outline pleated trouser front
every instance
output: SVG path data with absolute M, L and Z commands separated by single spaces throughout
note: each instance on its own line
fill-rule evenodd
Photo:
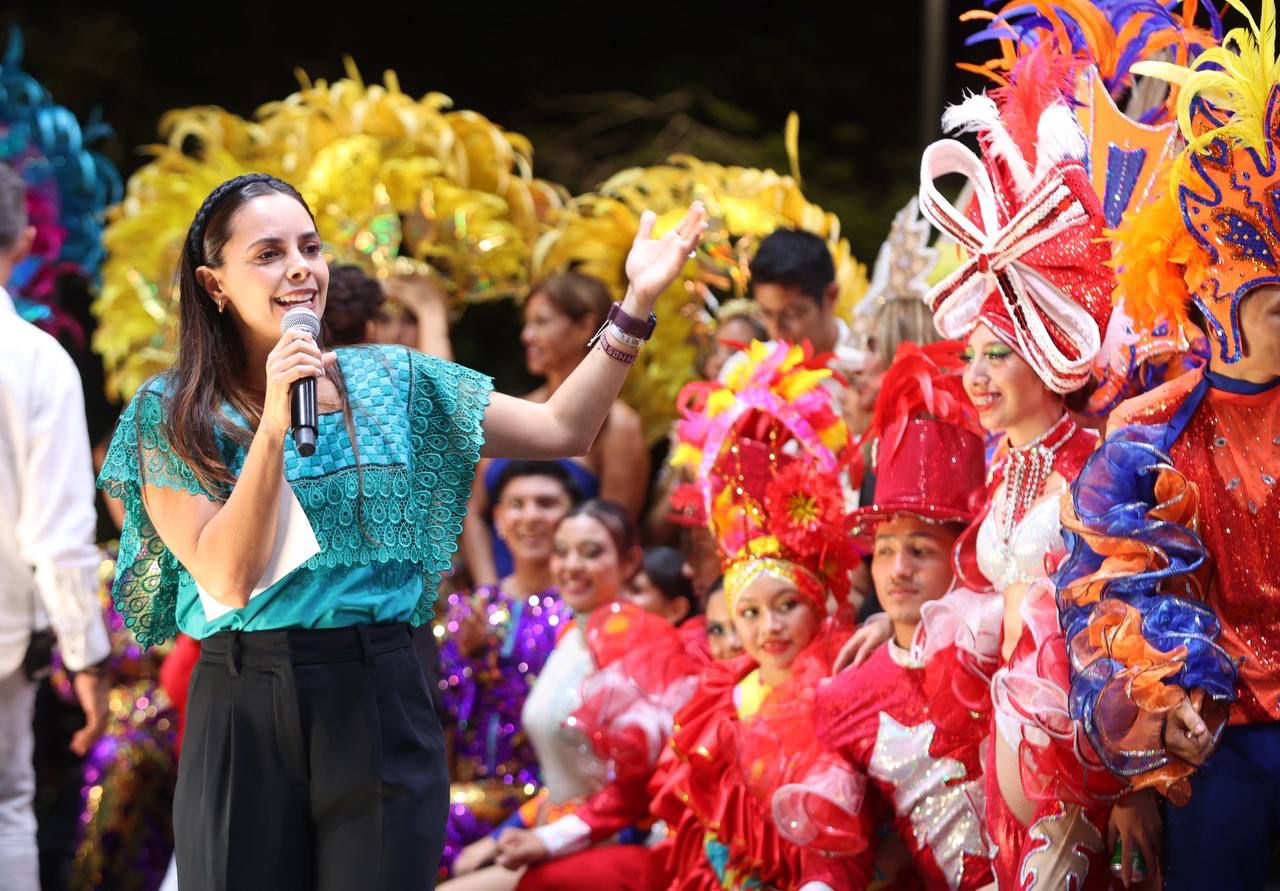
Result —
M 206 639 L 191 681 L 187 722 L 174 807 L 179 888 L 184 891 L 348 891 L 352 889 L 431 890 L 442 847 L 449 789 L 441 731 L 406 624 L 383 624 L 338 629 L 218 633 Z

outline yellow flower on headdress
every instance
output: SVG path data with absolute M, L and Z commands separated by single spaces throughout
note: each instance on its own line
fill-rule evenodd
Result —
M 92 308 L 101 322 L 93 343 L 105 361 L 110 392 L 127 398 L 147 377 L 172 363 L 176 293 L 171 284 L 188 225 L 206 195 L 223 180 L 248 172 L 270 173 L 296 185 L 312 207 L 330 260 L 361 265 L 380 277 L 429 265 L 443 275 L 455 300 L 465 302 L 519 295 L 527 288 L 532 248 L 563 205 L 562 189 L 532 177 L 532 150 L 526 138 L 507 132 L 473 111 L 450 111 L 451 100 L 436 92 L 416 99 L 402 92 L 394 72 L 386 72 L 383 85 L 365 85 L 350 58 L 345 60 L 348 76 L 331 83 L 299 73 L 300 91 L 261 107 L 250 121 L 211 106 L 170 111 L 159 122 L 164 143 L 148 149 L 154 158 L 130 179 L 125 200 L 111 211 L 104 239 L 108 252 L 101 295 Z
M 775 535 L 762 535 L 748 541 L 744 548 L 745 556 L 751 558 L 757 558 L 778 557 L 781 553 L 781 544 Z

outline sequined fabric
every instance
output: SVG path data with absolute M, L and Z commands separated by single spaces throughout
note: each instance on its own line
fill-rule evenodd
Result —
M 442 865 L 446 871 L 462 848 L 490 832 L 522 803 L 536 793 L 541 784 L 536 755 L 521 722 L 521 713 L 530 689 L 554 647 L 557 634 L 572 614 L 553 590 L 525 598 L 513 596 L 493 586 L 450 595 L 442 629 L 440 693 L 446 713 L 454 723 L 455 781 L 451 786 L 451 800 Z M 477 654 L 463 654 L 454 636 L 461 622 L 472 610 L 477 604 L 489 619 L 490 641 Z
M 1207 600 L 1223 624 L 1220 642 L 1230 656 L 1243 660 L 1239 668 L 1238 700 L 1231 706 L 1230 720 L 1232 724 L 1280 720 L 1280 544 L 1276 543 L 1280 520 L 1280 494 L 1275 490 L 1280 473 L 1280 386 L 1259 393 L 1244 395 L 1211 388 L 1171 450 L 1174 463 L 1200 489 L 1200 534 L 1215 563 Z
M 1006 545 L 999 530 L 1002 500 L 999 496 L 979 527 L 976 544 L 979 568 L 999 591 L 1015 584 L 1027 584 L 1046 575 L 1045 560 L 1048 555 L 1062 546 L 1058 499 L 1066 487 L 1061 487 L 1039 500 L 1014 527 Z
M 983 796 L 979 747 L 989 728 L 983 715 L 937 725 L 931 714 L 930 697 L 926 691 L 925 668 L 889 643 L 877 650 L 862 667 L 840 674 L 820 690 L 818 701 L 818 734 L 824 742 L 839 749 L 854 766 L 869 776 L 878 795 L 893 808 L 895 828 L 910 850 L 915 868 L 927 889 L 977 889 L 992 881 L 981 826 Z
M 832 621 L 796 659 L 789 679 L 770 690 L 756 685 L 752 677 L 758 666 L 747 656 L 710 664 L 702 674 L 699 690 L 678 715 L 670 747 L 650 785 L 653 814 L 667 822 L 670 837 L 659 849 L 672 880 L 666 891 L 720 891 L 724 889 L 800 888 L 809 880 L 824 881 L 833 888 L 864 888 L 870 876 L 857 857 L 824 857 L 793 844 L 781 833 L 770 808 L 774 792 L 790 781 L 807 774 L 826 749 L 816 743 L 814 731 L 814 697 L 818 683 L 829 675 L 832 661 L 850 633 L 842 623 Z
M 994 867 L 998 888 L 1011 888 L 1020 891 L 1109 891 L 1112 885 L 1103 833 L 1106 827 L 1106 811 L 1090 814 L 1077 807 L 1055 802 L 1044 802 L 1033 811 L 1029 827 L 1018 819 L 995 789 L 996 769 L 988 771 L 988 789 L 986 827 L 994 852 Z M 989 761 L 994 762 L 995 754 L 990 754 Z
M 1080 857 L 1089 869 L 1081 888 L 1106 888 L 1109 881 L 1102 844 L 1088 850 L 1054 847 L 1056 834 L 1032 830 L 1040 818 L 1061 812 L 1060 798 L 1090 804 L 1087 820 L 1093 827 L 1104 826 L 1109 806 L 1103 801 L 1119 791 L 1119 784 L 1112 785 L 1079 726 L 1071 720 L 1069 711 L 1070 673 L 1048 572 L 1065 552 L 1060 517 L 1061 488 L 1040 498 L 1014 527 L 1006 550 L 996 521 L 1004 487 L 997 487 L 995 501 L 975 537 L 977 564 L 999 593 L 1016 584 L 1030 586 L 1021 603 L 1022 636 L 1012 655 L 992 676 L 993 716 L 992 749 L 984 779 L 987 802 L 985 827 L 993 853 L 993 868 L 1001 887 L 1020 887 L 1040 870 L 1032 861 L 1062 861 Z M 1055 456 L 1054 471 L 1069 482 L 1077 475 L 1097 441 L 1092 432 L 1079 430 Z M 1003 787 L 995 769 L 995 736 L 1012 759 L 1009 789 Z M 996 481 L 1002 481 L 1002 469 L 997 462 Z

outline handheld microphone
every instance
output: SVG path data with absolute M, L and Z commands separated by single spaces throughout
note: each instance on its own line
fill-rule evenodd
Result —
M 291 417 L 291 431 L 298 453 L 304 457 L 309 457 L 315 453 L 318 421 L 316 378 L 308 377 L 293 382 L 290 389 Z M 293 329 L 302 330 L 318 341 L 321 330 L 320 319 L 313 311 L 305 307 L 297 307 L 287 311 L 280 322 L 281 334 Z

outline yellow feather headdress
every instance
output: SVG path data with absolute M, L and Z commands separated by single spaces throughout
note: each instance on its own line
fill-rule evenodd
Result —
M 268 172 L 296 185 L 311 205 L 330 260 L 358 264 L 380 277 L 429 265 L 443 274 L 455 301 L 473 301 L 521 294 L 528 283 L 530 255 L 539 236 L 549 228 L 565 199 L 561 188 L 532 177 L 532 147 L 524 137 L 506 131 L 473 111 L 450 111 L 451 99 L 437 92 L 416 99 L 402 92 L 394 72 L 385 72 L 383 85 L 366 85 L 348 57 L 346 77 L 330 83 L 297 73 L 302 88 L 284 99 L 263 105 L 251 121 L 212 106 L 169 111 L 159 122 L 164 143 L 147 149 L 153 158 L 129 180 L 125 200 L 109 213 L 102 292 L 92 309 L 101 321 L 93 342 L 108 371 L 108 391 L 127 399 L 145 379 L 172 362 L 176 294 L 172 282 L 185 232 L 202 199 L 223 180 L 248 172 Z
M 560 216 L 558 225 L 542 237 L 533 256 L 534 276 L 540 278 L 570 269 L 598 277 L 620 299 L 625 291 L 624 261 L 637 231 L 640 215 L 647 208 L 657 213 L 656 236 L 678 224 L 691 200 L 702 200 L 710 216 L 710 226 L 694 259 L 659 300 L 655 311 L 661 320 L 652 343 L 642 352 L 624 387 L 622 398 L 640 413 L 648 439 L 653 442 L 665 435 L 675 417 L 677 396 L 696 371 L 699 349 L 696 333 L 711 291 L 722 298 L 744 297 L 749 291 L 749 264 L 761 239 L 777 228 L 800 228 L 825 238 L 833 254 L 840 293 L 835 312 L 848 321 L 867 286 L 866 267 L 854 259 L 847 241 L 841 237 L 839 220 L 805 198 L 795 171 L 795 116 L 788 123 L 787 144 L 793 159 L 793 176 L 771 170 L 724 166 L 685 155 L 674 156 L 664 165 L 620 171 L 593 192 L 574 198 Z
M 1167 194 L 1129 215 L 1113 236 L 1117 243 L 1115 258 L 1132 316 L 1161 310 L 1168 319 L 1185 319 L 1189 299 L 1200 308 L 1223 361 L 1236 362 L 1241 356 L 1239 302 L 1254 288 L 1280 283 L 1280 164 L 1280 62 L 1276 54 L 1276 12 L 1274 0 L 1263 0 L 1260 18 L 1256 20 L 1240 0 L 1227 0 L 1248 23 L 1225 34 L 1221 46 L 1204 51 L 1190 67 L 1150 61 L 1136 64 L 1133 71 L 1178 84 L 1177 119 L 1188 144 L 1167 171 Z

